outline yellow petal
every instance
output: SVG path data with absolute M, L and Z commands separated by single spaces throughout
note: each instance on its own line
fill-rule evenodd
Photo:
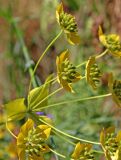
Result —
M 117 141 L 120 142 L 121 140 L 121 131 L 119 131 L 116 137 Z
M 20 132 L 17 138 L 17 145 L 23 145 L 24 143 L 25 134 L 24 136 L 23 133 Z
M 90 75 L 91 66 L 95 63 L 95 57 L 90 57 L 86 65 L 86 79 L 87 83 L 89 83 L 95 91 L 96 88 L 97 90 L 97 87 L 95 83 L 93 81 Z
M 76 145 L 76 146 L 72 155 L 72 158 L 77 159 L 80 157 L 80 154 L 83 147 L 83 144 L 79 144 L 81 143 L 79 141 Z
M 64 89 L 72 93 L 74 93 L 73 88 L 72 90 L 71 83 L 70 85 L 67 81 L 61 80 L 61 82 L 60 82 Z
M 22 148 L 17 148 L 17 149 L 19 160 L 24 160 L 25 158 L 25 148 L 24 147 Z
M 49 126 L 45 125 L 38 125 L 40 126 L 36 126 L 44 133 L 46 139 L 50 136 L 51 128 Z
M 78 33 L 73 32 L 75 33 L 71 32 L 66 34 L 67 35 L 67 39 L 69 43 L 73 45 L 77 45 L 80 44 L 81 41 L 79 36 Z
M 60 23 L 59 20 L 60 15 L 63 11 L 63 6 L 61 2 L 57 7 L 56 12 L 56 18 L 58 23 Z
M 29 130 L 33 128 L 34 124 L 34 121 L 32 119 L 28 119 L 26 123 L 21 127 L 20 133 L 21 133 L 26 137 L 28 133 Z
M 113 51 L 115 52 L 111 52 L 111 53 L 113 56 L 121 58 L 121 51 Z
M 57 66 L 63 62 L 66 58 L 69 59 L 69 54 L 70 54 L 68 49 L 62 52 L 61 53 L 58 57 L 57 55 L 56 64 Z
M 102 44 L 106 47 L 107 47 L 108 43 L 107 45 L 106 36 L 105 35 L 101 35 L 100 37 L 99 35 L 99 39 Z
M 47 140 L 49 138 L 51 130 L 51 128 L 49 128 L 44 131 L 44 132 L 46 136 Z
M 98 34 L 99 36 L 103 35 L 102 27 L 100 25 L 98 29 Z

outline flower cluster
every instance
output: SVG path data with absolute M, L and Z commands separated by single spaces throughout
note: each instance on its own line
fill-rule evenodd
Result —
M 111 34 L 107 35 L 103 34 L 102 29 L 103 28 L 99 27 L 99 39 L 102 44 L 106 47 L 111 54 L 117 57 L 120 57 L 121 59 L 121 46 L 120 37 L 119 36 L 115 34 Z
M 97 64 L 96 65 L 95 57 L 90 57 L 87 63 L 86 68 L 86 77 L 87 83 L 89 83 L 92 87 L 93 89 L 97 89 L 97 87 L 100 81 L 100 77 L 102 76 L 101 72 Z
M 94 160 L 95 159 L 92 152 L 92 145 L 90 144 L 81 144 L 79 141 L 76 145 L 76 146 L 73 153 L 71 157 L 72 157 L 72 160 Z
M 66 34 L 68 42 L 72 44 L 79 44 L 80 42 L 80 38 L 78 34 L 77 25 L 75 19 L 75 17 L 74 17 L 70 14 L 64 12 L 62 3 L 60 4 L 59 4 L 56 11 L 56 15 L 57 21 L 61 27 L 62 29 Z
M 57 55 L 56 63 L 57 67 L 58 81 L 62 86 L 62 87 L 68 91 L 73 92 L 71 85 L 71 84 L 80 80 L 81 78 L 80 74 L 76 71 L 76 67 L 71 63 L 70 64 L 69 58 L 69 54 L 70 54 L 68 50 L 63 51 L 58 57 Z
M 43 155 L 48 152 L 50 151 L 49 147 L 46 143 L 46 142 L 50 135 L 51 129 L 51 128 L 46 125 L 40 125 L 35 128 L 34 125 L 34 121 L 32 119 L 28 119 L 28 121 L 22 126 L 19 134 L 17 138 L 17 150 L 19 158 L 19 160 L 25 160 L 27 156 L 30 160 L 44 160 Z
M 113 74 L 111 73 L 109 77 L 109 87 L 110 91 L 112 94 L 112 96 L 114 100 L 120 108 L 121 106 L 121 81 L 119 80 L 113 80 Z
M 107 159 L 108 160 L 120 160 L 121 156 L 120 158 L 121 154 L 121 131 L 117 133 L 119 134 L 115 135 L 115 127 L 109 127 L 109 128 L 105 130 L 103 129 L 100 135 L 100 140 L 102 147 L 102 148 L 104 151 L 105 155 Z

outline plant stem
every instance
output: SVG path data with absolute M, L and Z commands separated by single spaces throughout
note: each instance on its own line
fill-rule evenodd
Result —
M 11 135 L 16 139 L 17 139 L 16 134 L 15 136 L 9 128 L 7 122 L 6 123 L 6 128 Z
M 106 49 L 106 50 L 94 58 L 98 59 L 105 55 L 108 51 L 108 49 Z M 85 61 L 80 64 L 76 66 L 78 68 L 86 64 L 88 62 L 86 61 Z
M 67 157 L 63 155 L 50 148 L 50 151 L 59 156 L 63 158 L 65 158 Z
M 49 126 L 56 131 L 61 134 L 73 139 L 78 140 L 84 142 L 93 144 L 100 145 L 100 143 L 98 142 L 89 141 L 84 139 L 81 139 L 77 137 L 75 137 L 60 130 L 56 128 L 50 124 L 40 118 L 39 119 L 40 121 L 45 124 Z
M 96 55 L 96 59 L 98 59 L 105 55 L 108 51 L 108 49 L 106 49 L 106 50 L 97 56 Z
M 63 139 L 72 145 L 77 145 L 71 141 L 58 133 L 56 131 L 52 130 L 52 132 L 62 139 Z
M 93 152 L 101 154 L 105 154 L 104 153 L 103 151 L 96 150 L 92 150 Z
M 83 101 L 96 99 L 101 98 L 107 97 L 113 95 L 110 93 L 108 94 L 107 94 L 96 96 L 88 97 L 79 99 L 69 100 L 71 101 L 66 101 L 58 103 L 51 104 L 47 106 L 41 107 L 41 110 L 44 109 L 57 106 L 66 104 L 70 103 L 79 102 Z M 33 110 L 36 111 L 38 110 Z
M 37 68 L 40 62 L 49 49 L 53 44 L 59 37 L 62 33 L 64 31 L 61 30 L 57 35 L 49 44 L 44 51 L 37 62 L 34 68 L 33 75 L 31 77 L 29 87 L 29 92 L 31 88 L 31 83 Z
M 36 108 L 44 101 L 58 92 L 63 89 L 62 87 L 58 89 L 53 92 L 43 99 L 41 100 L 43 101 L 41 101 L 32 108 L 35 109 Z
M 78 68 L 82 66 L 88 62 L 86 61 L 83 62 L 76 66 L 76 68 Z

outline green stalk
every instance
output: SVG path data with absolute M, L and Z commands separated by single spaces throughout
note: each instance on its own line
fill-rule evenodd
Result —
M 41 100 L 43 101 L 41 101 L 33 107 L 35 109 L 36 108 L 44 101 L 58 92 L 64 88 L 61 88 L 63 87 L 59 88 L 53 92 L 48 95 L 48 96 L 43 99 Z
M 72 103 L 76 102 L 80 102 L 83 101 L 96 99 L 101 98 L 107 97 L 113 95 L 110 93 L 108 94 L 102 95 L 89 97 L 83 98 L 79 99 L 81 98 L 77 99 L 71 100 L 57 103 L 51 104 L 47 106 L 41 107 L 41 110 L 44 109 L 57 106 L 62 105 L 64 106 L 64 104 Z M 36 111 L 38 110 L 33 110 Z
M 86 61 L 83 62 L 76 66 L 76 68 L 78 68 L 86 64 L 88 62 Z
M 12 132 L 9 128 L 7 122 L 6 123 L 6 128 L 11 135 L 16 139 L 17 139 L 17 138 L 16 134 L 15 136 L 13 132 L 12 134 Z
M 72 145 L 77 145 L 68 139 L 64 137 L 66 136 L 64 136 L 60 135 L 60 134 L 53 130 L 52 131 L 53 133 L 65 141 Z
M 50 151 L 59 156 L 63 158 L 65 158 L 67 157 L 63 155 L 50 148 Z
M 31 83 L 37 68 L 40 62 L 45 55 L 49 49 L 58 38 L 59 38 L 63 31 L 61 30 L 57 35 L 49 44 L 44 51 L 37 62 L 34 69 L 33 74 L 31 77 L 29 87 L 29 92 L 31 88 Z
M 106 49 L 106 50 L 97 56 L 96 55 L 96 59 L 98 59 L 105 55 L 108 51 L 108 49 Z
M 76 140 L 84 142 L 93 144 L 100 145 L 100 143 L 98 142 L 89 141 L 87 140 L 76 137 L 75 137 L 60 130 L 56 128 L 50 124 L 40 118 L 38 119 L 43 123 L 47 125 L 57 132 L 63 135 Z
M 108 51 L 108 49 L 106 49 L 106 50 L 97 56 L 94 57 L 97 59 L 98 59 L 105 55 Z M 78 68 L 86 64 L 88 62 L 86 61 L 83 62 L 76 66 Z

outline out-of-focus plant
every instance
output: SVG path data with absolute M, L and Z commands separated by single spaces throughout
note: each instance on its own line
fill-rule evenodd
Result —
M 50 159 L 50 155 L 53 154 L 63 159 L 84 160 L 92 160 L 96 159 L 96 154 L 100 154 L 105 156 L 109 160 L 120 160 L 120 150 L 121 136 L 119 131 L 118 136 L 114 136 L 114 130 L 110 128 L 101 132 L 100 141 L 98 142 L 88 140 L 79 138 L 65 132 L 57 128 L 52 121 L 51 117 L 48 115 L 43 115 L 43 110 L 49 108 L 53 108 L 57 106 L 65 106 L 65 104 L 97 99 L 112 96 L 115 100 L 119 107 L 121 104 L 121 82 L 118 80 L 113 80 L 111 75 L 109 79 L 109 93 L 104 94 L 90 97 L 80 98 L 73 98 L 72 100 L 62 101 L 55 103 L 49 103 L 48 99 L 60 91 L 64 90 L 73 94 L 72 85 L 77 82 L 86 79 L 87 84 L 91 85 L 93 89 L 98 89 L 100 79 L 103 73 L 98 67 L 99 61 L 97 60 L 106 54 L 109 53 L 119 58 L 121 57 L 121 46 L 118 35 L 113 34 L 107 36 L 103 34 L 101 27 L 99 27 L 99 39 L 106 49 L 98 55 L 92 55 L 88 60 L 77 65 L 72 64 L 69 59 L 69 55 L 71 54 L 68 49 L 63 51 L 56 59 L 57 73 L 49 76 L 43 85 L 36 87 L 36 81 L 34 75 L 38 66 L 40 62 L 54 42 L 61 36 L 63 32 L 66 34 L 67 40 L 70 44 L 75 45 L 80 44 L 80 35 L 79 37 L 76 21 L 74 17 L 64 11 L 62 3 L 57 6 L 56 15 L 57 21 L 61 28 L 60 32 L 57 35 L 50 43 L 40 57 L 34 68 L 30 67 L 29 69 L 30 77 L 31 77 L 28 91 L 28 95 L 26 97 L 20 98 L 10 101 L 6 104 L 3 104 L 3 107 L 6 113 L 6 118 L 0 125 L 6 125 L 6 128 L 10 133 L 16 140 L 17 151 L 19 160 L 39 160 Z M 54 135 L 58 138 L 62 138 L 62 140 L 67 141 L 69 145 L 73 145 L 75 149 L 68 154 L 64 155 L 55 150 L 51 142 Z M 19 121 L 25 119 L 25 123 L 21 126 L 19 134 L 14 134 L 8 124 L 10 122 Z M 17 29 L 15 20 L 13 19 L 9 22 L 13 24 L 24 48 L 23 49 L 25 56 L 28 60 L 28 52 L 26 47 L 20 35 L 20 30 Z M 51 89 L 56 82 L 61 86 L 53 91 Z M 83 65 L 85 68 L 85 74 L 82 78 L 81 68 Z M 0 135 L 3 136 L 3 132 L 0 132 Z M 102 150 L 98 148 L 101 146 Z M 74 144 L 73 140 L 76 142 Z

